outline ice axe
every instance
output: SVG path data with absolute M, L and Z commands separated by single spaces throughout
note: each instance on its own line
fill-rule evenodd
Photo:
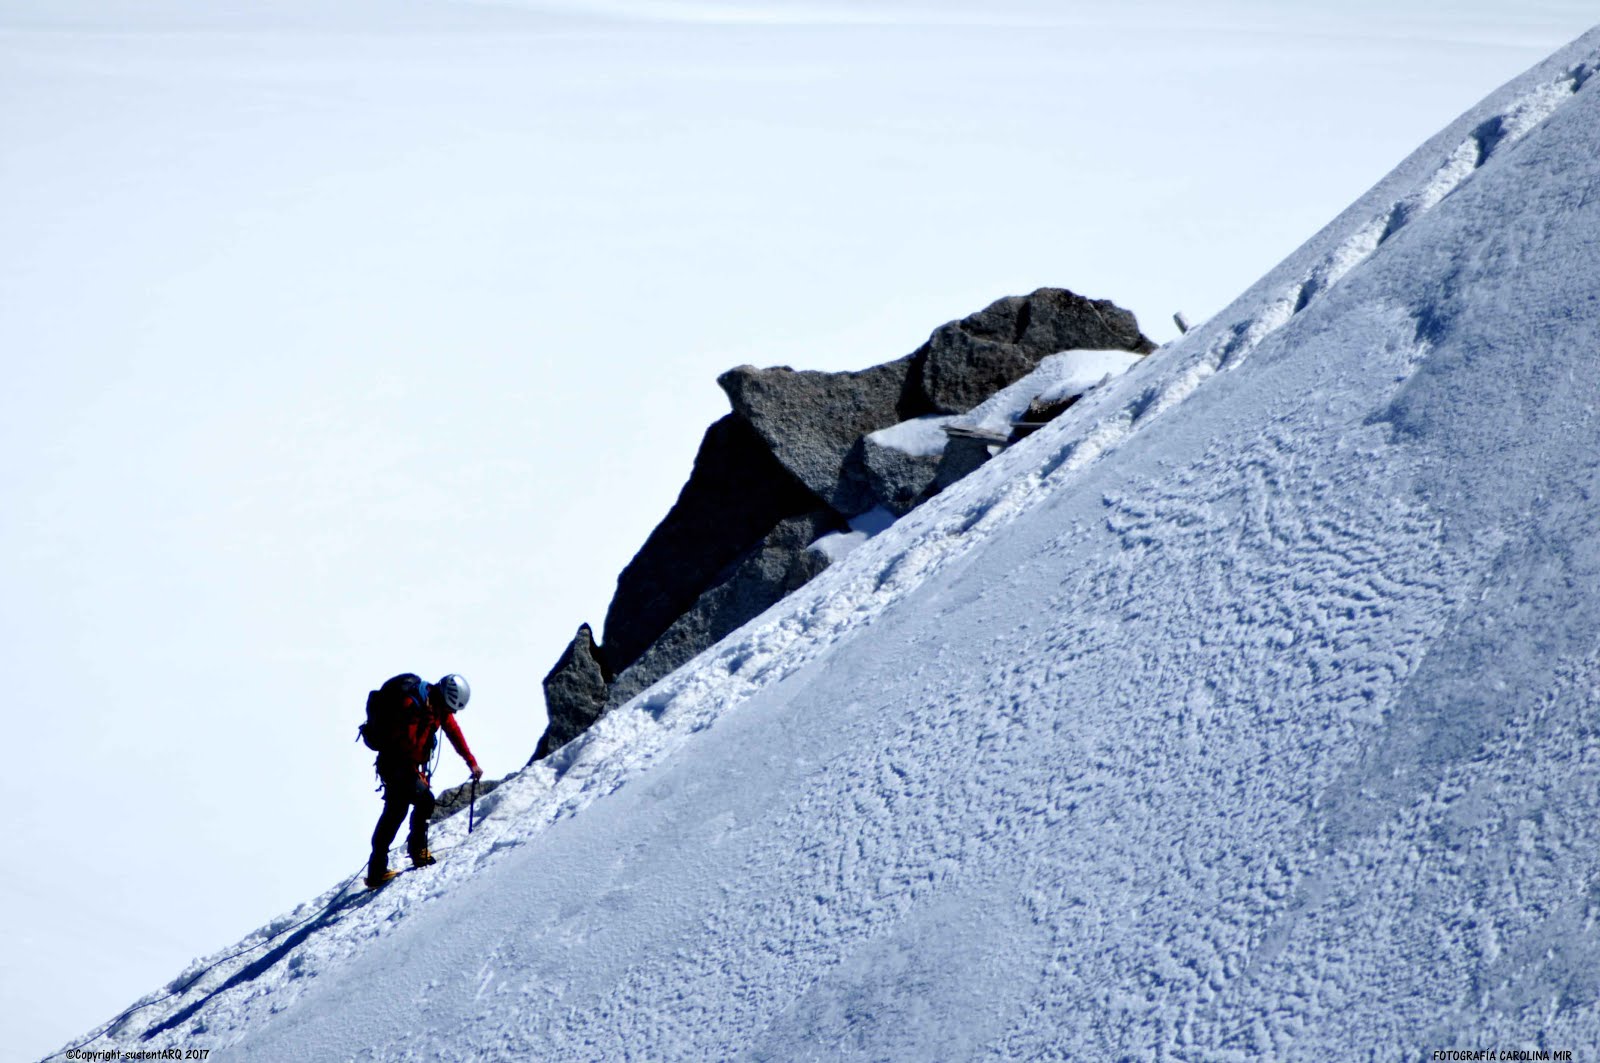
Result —
M 473 832 L 474 827 L 475 811 L 475 801 L 477 786 L 477 778 L 472 778 L 469 804 L 469 834 Z

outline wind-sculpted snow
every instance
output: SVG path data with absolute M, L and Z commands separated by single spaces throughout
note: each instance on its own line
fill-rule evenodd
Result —
M 1454 123 L 1234 305 L 857 549 L 805 587 L 490 796 L 471 838 L 458 816 L 439 831 L 443 863 L 372 894 L 333 893 L 267 928 L 290 930 L 133 1015 L 90 1047 L 210 1046 L 243 1058 L 1251 1059 L 1418 1058 L 1447 1047 L 1583 1049 L 1600 1042 L 1600 894 L 1600 716 L 1600 284 L 1600 166 L 1591 147 L 1600 112 L 1589 78 L 1600 36 L 1594 32 Z

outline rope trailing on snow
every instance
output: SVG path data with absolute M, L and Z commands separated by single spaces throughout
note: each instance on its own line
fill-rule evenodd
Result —
M 218 966 L 262 947 L 291 931 L 303 926 L 327 913 L 344 895 L 349 886 L 367 868 L 364 862 L 357 870 L 337 887 L 328 903 L 316 912 L 294 924 L 284 927 L 253 945 L 238 950 L 220 958 L 203 968 L 181 986 L 161 997 L 130 1007 L 115 1017 L 96 1033 L 81 1043 L 70 1047 L 65 1051 L 74 1052 L 108 1034 L 125 1020 L 139 1011 L 182 995 L 195 985 L 203 977 Z M 51 1059 L 53 1055 L 45 1057 L 41 1063 Z

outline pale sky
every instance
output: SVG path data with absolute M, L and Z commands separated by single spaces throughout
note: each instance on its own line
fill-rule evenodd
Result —
M 0 1044 L 27 1057 L 46 1052 L 363 864 L 377 811 L 368 751 L 352 742 L 366 690 L 397 671 L 463 672 L 475 690 L 462 727 L 489 775 L 521 767 L 544 725 L 539 683 L 580 621 L 600 626 L 616 575 L 677 495 L 704 427 L 727 410 L 714 376 L 740 362 L 854 369 L 909 353 L 936 326 L 1004 296 L 1051 284 L 1120 302 L 1158 342 L 1173 336 L 1170 314 L 1212 315 L 1458 113 L 1589 26 L 1593 9 L 1575 2 L 1085 3 L 1036 0 L 722 3 L 595 0 L 543 3 L 0 0 L 0 354 L 13 385 L 0 432 L 0 652 L 13 718 L 0 959 Z M 466 777 L 447 751 L 440 786 Z

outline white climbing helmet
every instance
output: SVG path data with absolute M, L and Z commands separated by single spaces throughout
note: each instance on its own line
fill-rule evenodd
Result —
M 470 687 L 465 678 L 458 674 L 449 674 L 440 679 L 435 685 L 441 696 L 443 708 L 448 713 L 458 713 L 465 707 L 470 698 Z

